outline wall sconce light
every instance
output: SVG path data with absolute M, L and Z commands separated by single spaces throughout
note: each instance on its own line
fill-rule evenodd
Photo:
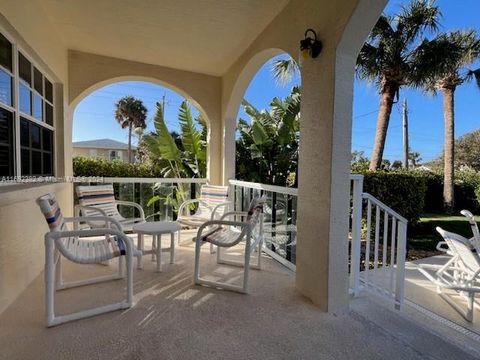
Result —
M 318 57 L 321 52 L 323 44 L 317 39 L 317 35 L 315 31 L 312 29 L 307 29 L 305 33 L 305 37 L 304 39 L 300 41 L 300 49 L 304 58 L 306 59 L 309 57 L 314 58 Z M 313 38 L 307 36 L 310 31 L 313 35 Z

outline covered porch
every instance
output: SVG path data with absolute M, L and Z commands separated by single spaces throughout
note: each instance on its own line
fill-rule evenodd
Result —
M 54 165 L 49 175 L 57 178 L 55 182 L 13 183 L 0 187 L 0 356 L 10 359 L 51 358 L 273 358 L 435 358 L 470 359 L 472 351 L 462 348 L 464 340 L 447 341 L 415 322 L 405 314 L 395 313 L 362 296 L 352 300 L 349 288 L 360 280 L 348 273 L 349 248 L 351 117 L 354 68 L 357 53 L 385 5 L 386 0 L 347 0 L 339 2 L 312 0 L 199 2 L 195 1 L 124 2 L 113 11 L 109 2 L 35 0 L 31 1 L 5 1 L 0 4 L 0 32 L 11 46 L 13 63 L 9 71 L 15 100 L 8 106 L 1 106 L 12 129 L 11 156 L 7 176 L 14 178 L 29 175 L 23 166 L 22 150 L 34 151 L 21 144 L 20 124 L 29 122 L 50 132 L 55 145 L 48 150 Z M 74 109 L 83 98 L 99 87 L 121 80 L 146 80 L 170 87 L 189 99 L 208 119 L 208 154 L 207 179 L 200 180 L 216 185 L 229 185 L 235 177 L 235 130 L 237 113 L 245 90 L 258 67 L 273 55 L 285 51 L 301 64 L 302 90 L 298 198 L 295 203 L 295 272 L 271 258 L 293 256 L 285 246 L 284 252 L 265 250 L 265 270 L 251 272 L 251 294 L 246 296 L 193 285 L 193 246 L 178 248 L 176 265 L 167 265 L 161 274 L 154 272 L 154 263 L 145 260 L 146 268 L 135 272 L 135 306 L 128 310 L 103 315 L 49 329 L 45 329 L 43 295 L 44 233 L 49 229 L 35 203 L 36 197 L 54 191 L 66 216 L 73 215 L 74 187 L 72 183 L 72 125 Z M 46 125 L 19 107 L 17 84 L 22 84 L 18 54 L 25 55 L 32 71 L 38 69 L 53 83 L 54 100 L 44 99 L 54 113 L 54 123 Z M 123 290 L 122 280 L 60 292 L 58 304 L 60 312 L 110 301 Z M 299 59 L 299 44 L 308 28 L 315 29 L 323 43 L 323 53 L 317 58 Z M 66 277 L 76 278 L 110 271 L 112 266 L 78 266 L 67 264 Z M 217 276 L 235 281 L 237 270 L 216 265 L 215 257 L 205 252 L 205 268 Z
M 4 359 L 43 359 L 64 358 L 87 359 L 97 358 L 114 359 L 219 359 L 227 358 L 244 359 L 320 358 L 351 359 L 422 359 L 426 358 L 473 359 L 471 351 L 472 343 L 455 341 L 455 333 L 450 333 L 451 341 L 445 342 L 440 333 L 433 334 L 429 328 L 418 325 L 411 315 L 393 312 L 368 297 L 362 297 L 352 300 L 349 313 L 334 315 L 321 312 L 294 289 L 295 277 L 293 272 L 266 255 L 263 270 L 251 272 L 251 294 L 246 296 L 230 292 L 192 285 L 194 249 L 192 245 L 178 248 L 176 265 L 165 264 L 162 273 L 155 272 L 155 263 L 145 258 L 144 269 L 135 272 L 135 306 L 129 310 L 107 314 L 47 329 L 44 324 L 43 274 L 38 275 L 28 287 L 0 317 L 0 345 Z M 125 284 L 122 280 L 58 292 L 57 303 L 60 312 L 91 307 L 121 299 Z M 65 278 L 74 279 L 116 271 L 114 262 L 110 266 L 94 265 L 86 267 L 65 263 Z M 241 273 L 240 269 L 224 266 L 219 268 L 205 247 L 202 269 L 224 279 L 228 278 L 234 281 Z M 186 231 L 183 236 L 189 239 L 195 234 Z M 169 246 L 166 238 L 164 246 Z

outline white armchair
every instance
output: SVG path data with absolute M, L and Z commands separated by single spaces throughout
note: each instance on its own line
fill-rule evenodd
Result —
M 195 263 L 194 278 L 195 284 L 210 286 L 243 293 L 248 293 L 248 288 L 249 272 L 250 268 L 261 269 L 261 253 L 263 238 L 263 208 L 265 201 L 263 198 L 252 200 L 249 212 L 229 212 L 223 215 L 221 219 L 208 221 L 201 225 L 198 230 L 195 242 L 196 246 L 195 251 Z M 217 263 L 244 267 L 243 282 L 240 286 L 219 282 L 207 280 L 200 277 L 200 260 L 201 246 L 206 243 L 218 246 Z M 234 261 L 221 258 L 222 249 L 232 247 L 243 241 L 245 242 L 245 251 L 243 261 Z M 254 251 L 257 251 L 257 264 L 250 264 L 251 256 Z M 243 217 L 242 221 L 225 220 L 230 216 L 239 217 Z
M 191 228 L 198 228 L 208 221 L 219 219 L 223 214 L 227 212 L 231 203 L 228 200 L 228 186 L 222 186 L 204 185 L 201 187 L 200 198 L 196 199 L 187 200 L 179 206 L 177 221 L 180 225 Z M 198 204 L 195 212 L 191 214 L 190 207 L 191 204 Z M 211 245 L 211 250 L 213 253 L 213 245 Z
M 123 233 L 121 225 L 114 219 L 110 217 L 84 217 L 64 218 L 53 193 L 49 193 L 37 199 L 37 203 L 45 217 L 50 229 L 45 235 L 45 276 L 46 314 L 47 326 L 55 326 L 69 321 L 76 320 L 112 311 L 129 308 L 133 305 L 133 257 L 141 256 L 141 252 L 137 251 L 132 240 Z M 127 284 L 126 299 L 120 302 L 61 316 L 55 316 L 55 291 L 86 285 L 124 278 L 123 268 L 124 264 L 122 259 L 126 258 Z M 97 278 L 67 283 L 62 282 L 61 261 L 61 255 L 73 262 L 81 264 L 97 264 L 118 257 L 119 261 L 118 273 Z M 81 221 L 101 221 L 106 227 L 86 230 L 68 230 L 66 223 L 77 223 Z M 92 240 L 91 237 L 101 237 L 100 239 Z M 87 241 L 85 237 L 90 237 Z
M 107 185 L 81 186 L 76 186 L 76 191 L 79 202 L 79 204 L 75 206 L 75 215 L 77 216 L 81 215 L 85 217 L 96 217 L 100 216 L 113 218 L 115 220 L 121 225 L 123 231 L 131 231 L 134 224 L 145 222 L 145 216 L 143 208 L 135 202 L 115 200 L 113 186 L 109 184 Z M 138 211 L 140 217 L 125 218 L 119 213 L 118 208 L 119 205 L 132 207 Z M 90 228 L 101 228 L 105 227 L 105 222 L 94 219 L 95 221 L 91 220 L 87 222 Z

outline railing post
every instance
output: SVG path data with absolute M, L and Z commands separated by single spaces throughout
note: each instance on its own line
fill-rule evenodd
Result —
M 405 272 L 406 243 L 407 239 L 407 226 L 405 222 L 401 221 L 398 224 L 397 252 L 396 274 L 395 295 L 395 309 L 402 310 L 404 302 L 404 294 Z
M 361 258 L 361 231 L 362 209 L 363 179 L 363 175 L 353 179 L 352 223 L 352 228 L 351 235 L 352 233 L 351 254 L 350 281 L 350 285 L 353 291 L 355 297 L 359 295 L 360 260 Z

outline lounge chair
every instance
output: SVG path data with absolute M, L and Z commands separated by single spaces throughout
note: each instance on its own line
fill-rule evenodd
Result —
M 446 301 L 468 321 L 472 322 L 474 308 L 477 304 L 475 302 L 475 296 L 480 290 L 480 257 L 474 252 L 472 252 L 469 240 L 455 233 L 449 232 L 437 227 L 436 230 L 441 234 L 445 241 L 452 256 L 443 266 L 435 265 L 422 264 L 418 266 L 418 270 L 437 286 L 437 293 Z M 445 289 L 453 290 L 460 296 L 466 299 L 467 303 L 467 309 L 465 309 L 444 292 Z

